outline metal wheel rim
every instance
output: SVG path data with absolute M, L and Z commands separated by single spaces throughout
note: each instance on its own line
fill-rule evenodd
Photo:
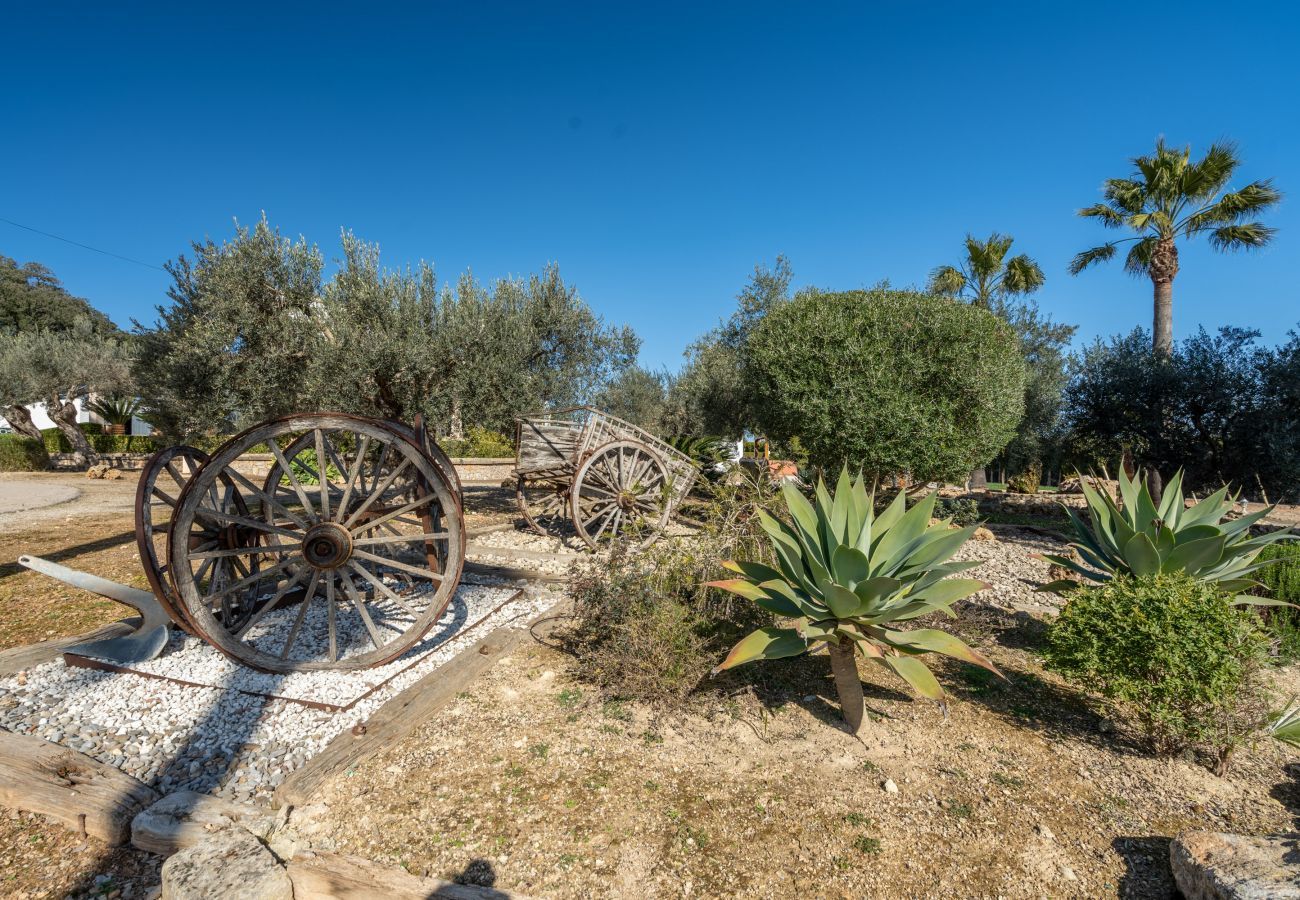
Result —
M 139 557 L 149 586 L 170 619 L 189 633 L 194 633 L 184 616 L 168 573 L 167 552 L 165 546 L 160 557 L 155 541 L 161 534 L 166 543 L 179 496 L 192 476 L 209 458 L 206 453 L 196 448 L 182 445 L 165 448 L 154 453 L 146 462 L 138 482 L 135 505 L 135 533 Z M 170 510 L 166 531 L 159 531 L 156 513 L 162 506 Z M 193 474 L 186 478 L 174 461 L 179 458 L 187 463 Z M 157 480 L 167 472 L 167 485 L 160 487 Z
M 406 426 L 353 416 L 318 414 L 285 417 L 250 428 L 219 448 L 182 493 L 169 552 L 177 594 L 197 632 L 216 648 L 245 665 L 271 672 L 361 668 L 389 663 L 417 643 L 444 614 L 458 583 L 464 559 L 463 518 L 447 479 Z M 188 537 L 203 522 L 222 522 L 257 533 L 257 542 L 249 547 L 191 549 Z M 273 473 L 260 488 L 231 466 L 242 454 L 265 442 L 275 458 L 272 469 L 295 473 L 268 490 Z M 219 583 L 214 573 L 203 583 L 203 566 L 216 561 L 210 573 L 227 566 L 222 560 L 243 555 L 267 560 L 257 578 Z M 242 522 L 213 498 L 212 486 L 226 474 L 247 495 L 256 512 Z M 232 632 L 212 612 L 213 600 L 207 593 L 233 594 L 246 616 Z M 316 474 L 297 454 L 307 448 L 325 450 L 313 459 L 326 459 L 326 483 L 304 484 L 303 479 Z M 445 537 L 447 552 L 440 571 L 426 562 L 427 545 Z M 436 504 L 443 514 L 443 532 L 427 533 L 421 514 Z M 413 482 L 426 492 L 400 505 L 393 502 Z M 354 444 L 340 455 L 340 435 L 349 435 Z M 326 547 L 325 555 L 308 557 L 308 547 Z M 278 439 L 300 432 L 282 448 Z
M 660 455 L 644 443 L 623 440 L 611 442 L 596 449 L 579 466 L 570 491 L 570 507 L 575 530 L 591 549 L 600 550 L 603 541 L 610 544 L 628 532 L 623 519 L 647 531 L 646 535 L 633 545 L 634 549 L 645 549 L 659 538 L 669 519 L 671 508 L 668 496 L 668 470 Z M 614 512 L 609 503 L 620 504 L 615 495 L 629 492 L 639 500 L 655 493 L 664 495 L 658 502 L 650 501 Z

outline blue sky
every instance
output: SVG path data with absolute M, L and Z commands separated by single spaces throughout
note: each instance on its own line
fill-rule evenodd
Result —
M 1175 290 L 1175 334 L 1226 324 L 1257 327 L 1271 344 L 1300 322 L 1294 264 L 1300 249 L 1300 13 L 1282 4 L 657 4 L 302 4 L 294 11 L 277 5 L 10 4 L 0 71 L 6 102 L 0 153 L 0 216 L 157 265 L 204 237 L 227 238 L 233 218 L 252 223 L 263 211 L 285 233 L 305 235 L 333 257 L 343 226 L 381 245 L 387 264 L 432 259 L 445 279 L 469 268 L 485 279 L 537 270 L 553 259 L 596 311 L 641 333 L 645 365 L 677 368 L 683 347 L 726 315 L 752 267 L 786 253 L 800 284 L 836 288 L 921 283 L 932 266 L 955 259 L 965 232 L 1006 231 L 1047 270 L 1041 305 L 1088 337 L 1151 325 L 1150 284 L 1124 275 L 1117 262 L 1073 278 L 1064 271 L 1072 253 L 1102 240 L 1104 231 L 1072 214 L 1160 136 L 1198 151 L 1218 136 L 1237 140 L 1244 155 L 1243 180 L 1270 176 L 1290 196 L 1268 221 L 1282 230 L 1271 249 L 1251 255 L 1217 255 L 1202 247 L 1186 248 Z M 168 276 L 0 223 L 0 254 L 49 264 L 68 286 L 124 324 L 163 301 Z

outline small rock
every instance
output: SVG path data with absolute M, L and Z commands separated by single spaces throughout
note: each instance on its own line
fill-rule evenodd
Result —
M 893 779 L 886 779 L 881 786 L 886 793 L 893 794 L 898 794 L 899 790 Z
M 237 826 L 229 826 L 213 832 L 206 840 L 173 854 L 162 866 L 162 900 L 205 900 L 216 897 L 242 897 L 260 900 L 293 900 L 293 888 L 289 876 L 269 850 L 250 832 Z
M 996 542 L 997 538 L 991 530 L 983 526 L 978 526 L 972 534 L 972 540 L 983 542 Z
M 1054 834 L 1049 827 L 1043 824 L 1036 825 L 1036 830 L 1040 836 L 1049 841 L 1054 840 Z

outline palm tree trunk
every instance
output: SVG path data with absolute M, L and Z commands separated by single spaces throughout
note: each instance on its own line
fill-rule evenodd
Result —
M 853 734 L 860 737 L 863 728 L 865 705 L 863 691 L 856 664 L 856 648 L 852 640 L 842 639 L 838 642 L 828 643 L 828 648 L 835 685 L 844 720 Z
M 1172 330 L 1172 278 L 1163 278 L 1158 280 L 1153 279 L 1154 295 L 1153 338 L 1153 352 L 1157 355 L 1167 358 L 1171 355 L 1173 343 Z

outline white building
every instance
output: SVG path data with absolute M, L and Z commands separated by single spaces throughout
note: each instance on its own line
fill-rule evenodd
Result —
M 41 403 L 27 405 L 34 424 L 37 428 L 42 430 L 55 427 L 54 423 L 48 415 L 46 404 Z M 95 423 L 103 425 L 107 424 L 101 417 L 86 409 L 84 399 L 78 399 L 74 402 L 77 409 L 77 423 Z M 131 422 L 130 433 L 134 435 L 147 435 L 153 432 L 152 426 L 137 417 L 133 417 Z M 0 433 L 9 433 L 14 431 L 6 420 L 0 415 Z

